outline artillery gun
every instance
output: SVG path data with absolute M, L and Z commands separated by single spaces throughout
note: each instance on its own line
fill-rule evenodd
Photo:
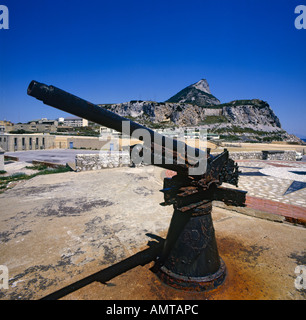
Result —
M 239 173 L 238 167 L 233 160 L 229 158 L 229 153 L 226 149 L 217 156 L 210 155 L 210 149 L 204 150 L 191 147 L 181 141 L 164 136 L 131 120 L 122 117 L 104 108 L 89 102 L 55 87 L 32 81 L 29 85 L 27 93 L 51 106 L 102 125 L 143 141 L 143 143 L 130 147 L 130 153 L 133 161 L 133 155 L 145 156 L 151 164 L 177 172 L 172 178 L 164 178 L 164 186 L 161 190 L 164 194 L 164 201 L 161 205 L 173 205 L 174 211 L 170 224 L 165 244 L 152 269 L 164 283 L 179 289 L 202 291 L 213 289 L 222 284 L 226 276 L 226 267 L 218 252 L 211 213 L 213 200 L 222 201 L 227 204 L 238 206 L 244 206 L 247 192 L 235 189 L 221 187 L 222 183 L 227 183 L 237 186 Z M 129 127 L 129 132 L 125 132 L 125 127 Z M 129 126 L 123 126 L 124 122 Z

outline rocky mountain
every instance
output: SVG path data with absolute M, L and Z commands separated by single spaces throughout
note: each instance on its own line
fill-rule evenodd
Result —
M 206 79 L 202 79 L 196 83 L 189 86 L 180 91 L 172 97 L 171 98 L 167 100 L 167 102 L 180 103 L 188 103 L 196 105 L 202 107 L 208 105 L 216 105 L 220 104 L 220 102 L 216 97 L 211 94 L 210 89 L 208 83 Z
M 198 82 L 185 88 L 169 99 L 165 102 L 143 101 L 135 100 L 125 103 L 100 105 L 120 115 L 154 129 L 164 128 L 185 127 L 197 127 L 206 128 L 208 132 L 218 134 L 223 138 L 234 140 L 264 141 L 281 140 L 295 141 L 295 139 L 284 130 L 282 128 L 279 120 L 267 102 L 258 99 L 248 100 L 237 100 L 227 103 L 220 104 L 219 100 L 211 94 L 207 81 L 203 79 Z

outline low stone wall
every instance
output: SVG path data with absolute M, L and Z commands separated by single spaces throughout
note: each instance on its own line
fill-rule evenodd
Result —
M 268 151 L 246 152 L 230 152 L 230 158 L 234 160 L 250 159 L 265 160 L 271 160 L 292 161 L 296 161 L 296 152 L 294 151 L 277 151 L 271 150 L 273 151 Z
M 229 152 L 229 155 L 231 159 L 236 160 L 249 159 L 253 159 L 262 160 L 262 153 L 261 151 L 255 152 L 255 151 L 253 152 Z
M 278 160 L 291 161 L 295 161 L 296 159 L 296 152 L 294 151 L 277 151 L 271 150 L 273 151 L 262 151 L 263 155 L 263 160 Z
M 111 152 L 101 152 L 98 154 L 78 154 L 75 159 L 76 165 L 76 171 L 78 172 L 82 171 L 97 170 L 108 168 L 113 168 L 117 167 L 130 166 L 130 157 L 128 152 L 115 151 Z

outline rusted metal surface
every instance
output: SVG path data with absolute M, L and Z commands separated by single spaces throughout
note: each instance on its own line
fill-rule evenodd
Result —
M 215 238 L 215 233 L 211 216 L 212 205 L 211 201 L 204 200 L 197 203 L 193 202 L 174 211 L 165 244 L 162 252 L 153 269 L 156 271 L 158 277 L 165 283 L 176 288 L 186 290 L 197 291 L 210 290 L 222 284 L 226 275 L 226 269 L 224 263 L 221 263 Z
M 209 161 L 206 173 L 201 176 L 185 176 L 179 172 L 171 178 L 164 178 L 164 188 L 161 190 L 164 194 L 164 205 L 174 205 L 174 212 L 162 254 L 156 262 L 156 266 L 152 269 L 163 282 L 175 288 L 190 291 L 202 291 L 213 290 L 222 284 L 226 277 L 226 267 L 218 252 L 212 218 L 211 219 L 212 205 L 212 200 L 218 200 L 236 206 L 244 206 L 245 200 L 246 192 L 227 188 L 220 187 L 223 181 L 237 186 L 239 173 L 238 166 L 230 158 L 226 149 L 224 152 Z
M 192 207 L 192 213 L 175 210 L 174 213 L 162 254 L 157 262 L 157 275 L 163 282 L 178 289 L 196 291 L 211 290 L 223 283 L 226 275 L 226 269 L 222 259 L 220 259 L 215 238 L 215 233 L 211 216 L 212 203 L 209 201 L 201 206 L 201 211 L 195 211 Z
M 196 291 L 200 292 L 205 291 L 209 291 L 215 289 L 223 283 L 226 277 L 226 267 L 224 262 L 220 257 L 220 266 L 218 270 L 214 273 L 208 275 L 204 277 L 195 277 L 181 276 L 170 271 L 164 266 L 159 270 L 158 276 L 164 283 L 176 289 L 188 291 Z

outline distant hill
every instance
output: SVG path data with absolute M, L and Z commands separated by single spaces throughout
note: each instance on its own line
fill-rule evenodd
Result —
M 202 107 L 200 106 L 212 105 L 216 105 L 220 104 L 220 102 L 216 97 L 211 94 L 210 89 L 208 83 L 206 79 L 202 79 L 196 83 L 189 86 L 180 91 L 172 97 L 165 102 L 182 103 L 188 103 L 196 105 Z
M 264 141 L 281 140 L 301 143 L 301 140 L 293 135 L 290 135 L 282 128 L 279 120 L 267 102 L 258 99 L 242 100 L 236 100 L 226 103 L 221 103 L 216 97 L 211 94 L 207 80 L 203 79 L 185 88 L 169 99 L 165 102 L 145 101 L 135 100 L 125 103 L 100 105 L 122 116 L 154 129 L 162 128 L 185 127 L 198 127 L 205 128 L 211 133 L 217 133 L 223 138 L 228 140 L 255 141 Z

